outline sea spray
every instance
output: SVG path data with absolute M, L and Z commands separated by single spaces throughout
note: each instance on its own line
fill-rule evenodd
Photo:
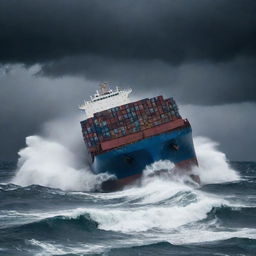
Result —
M 57 142 L 65 147 L 71 151 L 76 157 L 76 163 L 80 168 L 84 166 L 88 159 L 88 155 L 86 149 L 82 136 L 80 122 L 84 117 L 83 115 L 76 115 L 72 116 L 67 116 L 58 118 L 47 122 L 43 124 L 42 129 L 41 135 L 48 140 Z
M 59 143 L 48 140 L 38 136 L 31 136 L 26 138 L 27 147 L 23 149 L 19 152 L 18 171 L 13 181 L 13 183 L 24 186 L 35 184 L 66 190 L 91 190 L 95 189 L 95 186 L 104 179 L 103 175 L 100 176 L 94 175 L 87 169 L 76 169 L 77 162 L 76 161 L 76 156 L 68 149 Z
M 194 140 L 195 148 L 199 164 L 199 166 L 194 168 L 194 172 L 199 175 L 201 180 L 202 184 L 220 183 L 227 182 L 238 181 L 240 178 L 238 174 L 235 170 L 231 168 L 229 164 L 225 154 L 217 149 L 218 143 L 208 138 L 204 137 L 196 137 Z
M 17 173 L 12 182 L 19 185 L 26 186 L 36 184 L 65 190 L 86 191 L 94 190 L 99 188 L 102 182 L 111 176 L 107 174 L 94 175 L 89 169 L 88 162 L 88 156 L 83 143 L 81 135 L 81 130 L 79 122 L 80 116 L 70 116 L 49 121 L 42 126 L 42 136 L 30 136 L 26 138 L 26 147 L 18 152 L 19 156 Z
M 218 143 L 206 137 L 195 137 L 194 142 L 196 153 L 199 165 L 194 167 L 188 174 L 192 173 L 198 175 L 201 181 L 201 185 L 215 183 L 220 183 L 237 181 L 240 179 L 239 175 L 235 170 L 231 168 L 229 164 L 225 154 L 217 149 Z M 198 185 L 189 177 L 191 176 L 183 174 L 187 172 L 183 172 L 175 171 L 174 164 L 168 160 L 161 160 L 145 167 L 144 173 L 143 177 L 142 184 L 146 184 L 154 179 L 157 179 L 157 175 L 153 176 L 160 170 L 164 170 L 168 171 L 162 174 L 161 175 L 163 179 L 170 179 L 173 181 L 180 183 L 189 183 L 192 185 Z

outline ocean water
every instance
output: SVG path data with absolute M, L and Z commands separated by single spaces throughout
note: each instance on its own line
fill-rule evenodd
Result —
M 256 255 L 256 163 L 250 162 L 228 162 L 224 153 L 218 151 L 216 143 L 206 138 L 195 138 L 195 144 L 200 166 L 193 171 L 200 175 L 202 182 L 200 186 L 194 183 L 187 177 L 183 177 L 176 174 L 162 177 L 152 177 L 147 175 L 163 167 L 171 169 L 172 164 L 165 161 L 156 163 L 146 168 L 141 184 L 127 187 L 122 191 L 107 193 L 95 192 L 99 185 L 107 176 L 95 176 L 89 172 L 88 167 L 84 168 L 77 166 L 77 160 L 72 151 L 60 143 L 36 136 L 27 137 L 27 147 L 19 152 L 20 157 L 17 167 L 10 163 L 0 163 L 0 256 L 16 256 L 35 255 L 39 256 L 54 255 L 95 255 L 114 256 L 143 255 L 238 255 Z

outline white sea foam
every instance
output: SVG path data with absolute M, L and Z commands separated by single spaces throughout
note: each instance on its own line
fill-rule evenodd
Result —
M 79 117 L 71 117 L 53 121 L 46 124 L 43 129 L 43 136 L 30 136 L 26 138 L 26 147 L 18 152 L 19 156 L 18 167 L 17 173 L 12 182 L 19 185 L 26 186 L 36 184 L 66 190 L 74 190 L 79 191 L 84 190 L 89 191 L 95 189 L 101 182 L 109 177 L 107 174 L 95 175 L 90 171 L 88 166 L 86 163 L 86 155 L 85 146 L 81 147 L 82 140 L 81 131 L 77 125 L 79 125 Z M 74 127 L 69 123 L 75 123 Z M 81 155 L 83 152 L 83 158 Z
M 175 184 L 174 182 L 158 179 L 142 188 L 134 188 L 133 193 L 129 193 L 123 204 L 113 205 L 111 207 L 105 206 L 103 210 L 98 208 L 90 209 L 86 209 L 85 213 L 88 213 L 93 220 L 99 223 L 99 228 L 106 230 L 118 231 L 126 233 L 142 232 L 154 229 L 167 230 L 178 228 L 184 225 L 205 219 L 210 211 L 215 207 L 228 204 L 224 199 L 191 188 L 184 184 Z M 124 203 L 131 201 L 130 207 Z M 83 209 L 81 209 L 76 214 L 81 214 Z M 136 198 L 136 202 L 131 202 Z M 101 196 L 106 199 L 105 195 Z
M 130 237 L 125 239 L 114 240 L 110 243 L 104 240 L 100 242 L 92 244 L 87 243 L 59 244 L 51 242 L 44 242 L 34 239 L 28 240 L 28 243 L 39 248 L 40 251 L 34 254 L 37 256 L 63 255 L 66 254 L 97 254 L 107 252 L 112 248 L 123 248 L 127 247 L 147 245 L 156 243 L 161 242 L 169 242 L 170 244 L 179 245 L 198 243 L 210 242 L 224 240 L 236 237 L 237 238 L 245 238 L 256 239 L 256 234 L 255 229 L 249 229 L 245 228 L 240 230 L 228 231 L 213 231 L 193 229 L 188 230 L 184 230 L 180 232 L 166 233 L 161 234 L 157 233 L 157 236 L 151 233 L 142 235 L 138 237 Z
M 67 253 L 64 250 L 53 244 L 39 241 L 35 239 L 32 239 L 28 241 L 30 244 L 41 248 L 44 251 L 36 253 L 37 256 L 59 255 Z
M 194 144 L 199 166 L 194 168 L 192 172 L 195 174 L 198 174 L 201 180 L 202 184 L 219 183 L 229 182 L 236 181 L 240 180 L 240 176 L 235 170 L 231 168 L 226 157 L 225 153 L 221 152 L 217 148 L 219 144 L 211 139 L 204 137 L 194 137 Z M 169 161 L 157 161 L 151 165 L 146 167 L 144 171 L 144 177 L 149 176 L 155 172 L 162 169 L 167 170 L 171 170 L 175 166 Z M 182 183 L 188 181 L 187 177 L 178 175 L 180 173 L 173 173 L 169 172 L 169 177 L 173 180 Z M 148 179 L 144 179 L 144 183 L 148 181 Z
M 179 232 L 175 234 L 169 234 L 164 236 L 163 239 L 173 244 L 181 245 L 184 244 L 199 243 L 216 241 L 225 240 L 233 238 L 243 238 L 256 239 L 256 231 L 255 229 L 243 228 L 237 230 L 221 231 L 205 230 L 203 229 L 193 228 L 191 229 L 184 229 Z M 160 238 L 159 236 L 158 239 Z
M 120 192 L 119 193 L 119 198 L 122 198 L 122 202 L 108 204 L 109 199 L 114 198 L 109 194 L 97 194 L 106 203 L 101 207 L 95 207 L 80 208 L 58 212 L 54 215 L 61 215 L 70 218 L 75 218 L 81 215 L 89 214 L 91 219 L 97 222 L 100 229 L 112 231 L 117 231 L 125 233 L 136 233 L 140 232 L 151 231 L 155 229 L 165 231 L 176 229 L 188 224 L 193 223 L 205 219 L 207 215 L 213 208 L 228 204 L 228 202 L 223 199 L 207 193 L 198 190 L 194 190 L 185 185 L 179 185 L 173 186 L 174 182 L 167 182 L 160 179 L 153 181 L 142 188 L 136 188 Z M 127 197 L 121 196 L 127 191 L 131 192 L 125 196 Z M 166 192 L 161 194 L 164 189 Z M 136 203 L 132 201 L 136 199 Z
M 50 187 L 63 189 L 64 190 L 90 190 L 94 189 L 96 185 L 101 183 L 104 179 L 106 175 L 94 175 L 87 169 L 77 169 L 77 158 L 71 151 L 62 145 L 60 143 L 48 140 L 38 136 L 31 136 L 26 138 L 27 147 L 23 149 L 19 152 L 20 158 L 18 164 L 18 171 L 12 182 L 19 185 L 26 186 L 33 184 L 37 184 Z
M 103 245 L 79 243 L 68 245 L 64 245 L 53 242 L 43 242 L 35 239 L 31 239 L 27 241 L 32 245 L 37 247 L 40 248 L 40 252 L 35 253 L 36 256 L 45 256 L 60 255 L 73 254 L 77 254 L 82 255 L 90 253 L 101 253 L 109 246 L 103 246 Z
M 199 167 L 194 169 L 194 172 L 199 174 L 202 184 L 219 183 L 237 181 L 240 179 L 238 173 L 229 166 L 228 161 L 225 154 L 217 149 L 218 143 L 213 141 L 208 138 L 202 137 L 196 137 L 194 140 L 195 148 L 199 163 Z
M 98 222 L 101 229 L 115 231 L 119 231 L 125 233 L 130 233 L 146 231 L 154 229 L 167 230 L 177 228 L 188 223 L 197 221 L 206 217 L 207 213 L 212 207 L 203 201 L 194 205 L 190 205 L 186 207 L 175 207 L 177 206 L 169 207 L 146 207 L 139 209 L 128 210 L 106 209 L 103 211 L 96 209 L 88 211 L 92 219 Z M 200 207 L 201 209 L 197 208 Z

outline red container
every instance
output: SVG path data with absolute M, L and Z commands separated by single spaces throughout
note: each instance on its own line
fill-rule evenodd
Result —
M 184 125 L 184 121 L 181 119 L 180 119 L 173 122 L 169 122 L 165 124 L 160 125 L 147 130 L 143 131 L 143 133 L 145 137 L 149 137 L 155 135 L 165 132 L 170 131 L 183 125 Z
M 163 102 L 164 100 L 162 95 L 160 96 L 158 96 L 157 99 L 158 101 Z
M 85 142 L 89 144 L 98 142 L 94 128 L 98 126 L 99 130 L 103 128 L 102 122 L 106 123 L 111 137 L 103 137 L 102 135 L 98 135 L 99 142 L 108 142 L 117 139 L 121 139 L 128 136 L 132 136 L 138 134 L 138 130 L 145 131 L 145 136 L 151 136 L 155 133 L 159 133 L 161 129 L 171 129 L 173 124 L 174 125 L 176 121 L 182 120 L 179 114 L 174 112 L 172 105 L 176 102 L 171 98 L 164 100 L 163 96 L 159 96 L 151 99 L 146 98 L 135 102 L 123 105 L 114 110 L 112 109 L 106 110 L 101 112 L 95 113 L 93 118 L 89 118 L 81 123 L 82 130 Z M 90 146 L 91 150 L 96 150 L 94 146 Z M 137 119 L 139 126 L 134 124 Z M 113 132 L 115 128 L 117 131 Z M 171 119 L 175 120 L 170 122 Z M 98 146 L 97 150 L 99 150 Z
M 138 132 L 130 135 L 124 136 L 120 138 L 115 139 L 108 141 L 102 142 L 101 145 L 102 150 L 108 150 L 124 145 L 129 144 L 133 142 L 135 142 L 142 139 L 143 137 L 143 136 L 142 132 Z

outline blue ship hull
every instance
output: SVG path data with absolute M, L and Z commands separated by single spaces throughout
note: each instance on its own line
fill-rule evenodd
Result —
M 93 162 L 92 167 L 93 172 L 97 174 L 107 172 L 116 176 L 117 180 L 124 181 L 123 184 L 127 183 L 134 178 L 141 176 L 146 166 L 160 160 L 169 160 L 176 165 L 180 165 L 187 162 L 192 161 L 196 164 L 196 157 L 192 137 L 192 131 L 191 126 L 153 136 L 112 150 L 96 155 Z

